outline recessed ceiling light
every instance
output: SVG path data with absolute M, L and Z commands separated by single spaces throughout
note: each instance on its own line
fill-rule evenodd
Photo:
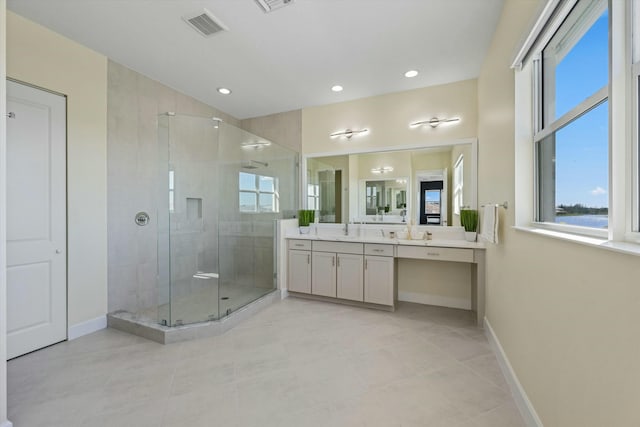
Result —
M 221 94 L 226 95 L 232 94 L 231 93 L 232 91 L 230 89 L 222 87 L 221 87 L 216 90 Z
M 410 70 L 405 73 L 405 77 L 410 78 L 417 76 L 420 73 L 416 70 Z
M 343 89 L 343 87 L 339 85 L 334 85 L 331 89 L 332 91 L 337 92 L 341 92 Z

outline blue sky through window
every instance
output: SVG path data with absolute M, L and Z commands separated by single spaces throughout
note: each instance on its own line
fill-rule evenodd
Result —
M 608 103 L 604 102 L 556 133 L 556 204 L 572 205 L 577 203 L 591 207 L 608 207 Z M 606 10 L 602 15 L 556 67 L 555 83 L 556 82 L 555 104 L 556 119 L 571 110 L 608 83 L 608 14 Z

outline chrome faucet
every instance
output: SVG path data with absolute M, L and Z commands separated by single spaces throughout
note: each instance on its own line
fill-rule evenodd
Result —
M 344 231 L 344 235 L 347 236 L 349 235 L 349 226 L 348 221 L 346 224 L 345 222 Z
M 402 222 L 406 222 L 406 217 L 407 211 L 406 209 L 402 209 L 400 213 L 400 214 L 402 217 Z

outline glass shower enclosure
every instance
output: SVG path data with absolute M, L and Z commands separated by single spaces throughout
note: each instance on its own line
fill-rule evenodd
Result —
M 167 113 L 158 117 L 158 126 L 160 185 L 158 189 L 158 322 L 169 327 L 219 319 L 276 289 L 276 220 L 293 217 L 297 204 L 298 153 L 217 119 Z

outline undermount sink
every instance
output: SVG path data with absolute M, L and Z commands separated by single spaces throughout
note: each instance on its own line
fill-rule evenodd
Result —
M 336 239 L 334 240 L 343 241 L 351 241 L 361 239 L 357 236 L 338 236 L 334 238 Z

